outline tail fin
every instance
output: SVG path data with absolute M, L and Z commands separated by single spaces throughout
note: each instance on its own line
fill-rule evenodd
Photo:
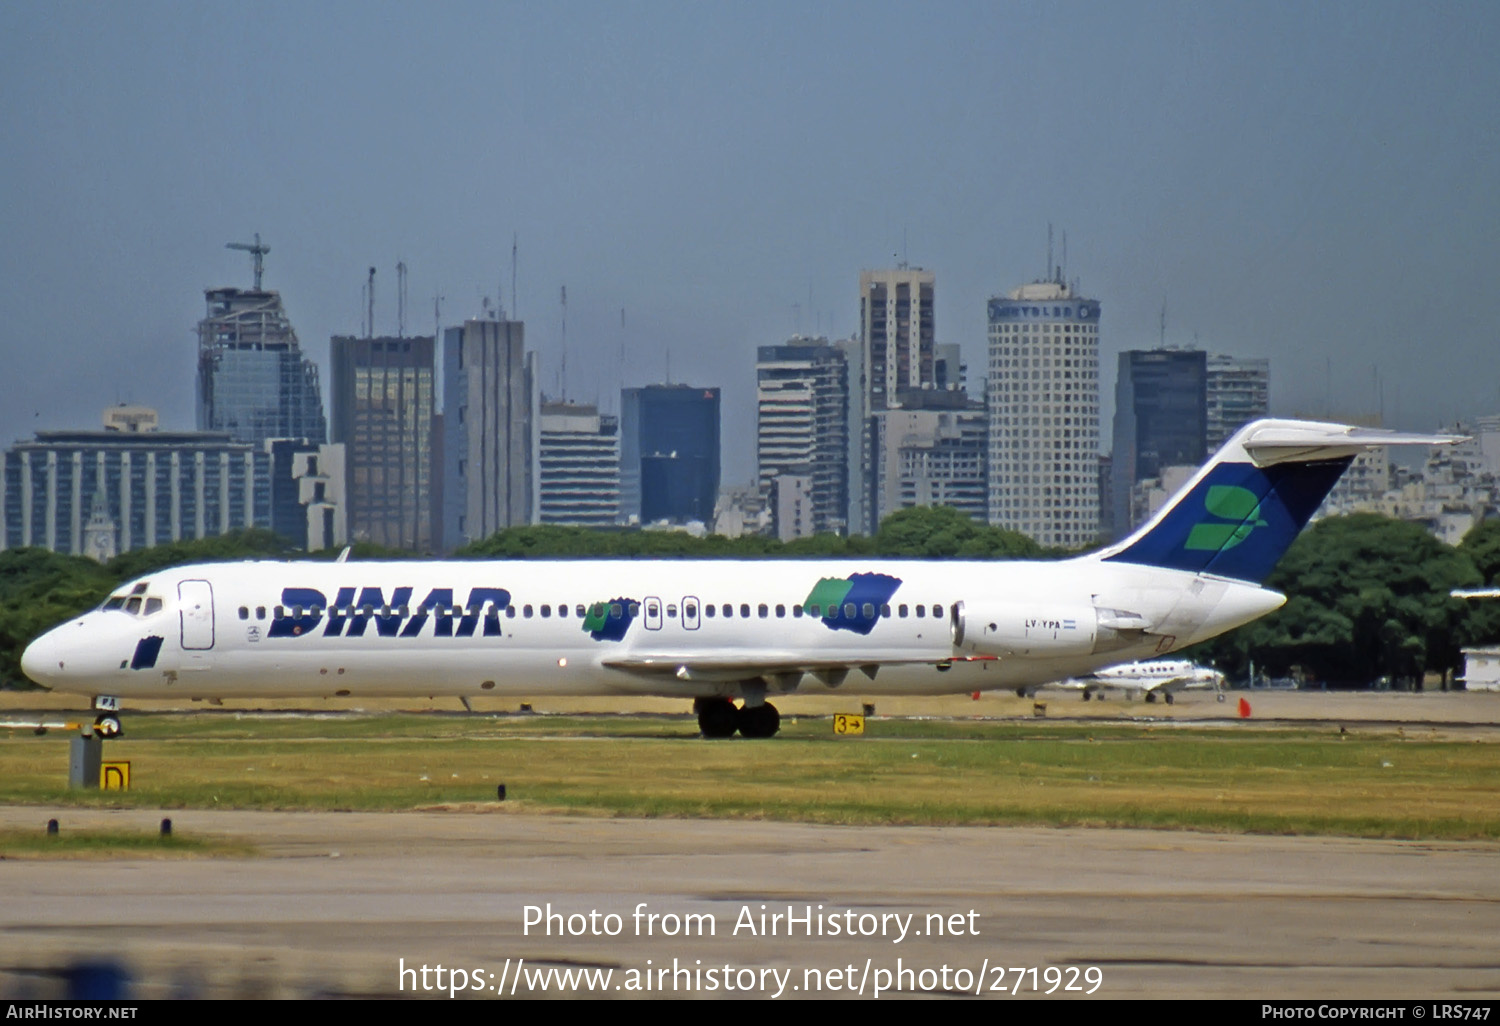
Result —
M 1096 558 L 1196 572 L 1203 572 L 1260 583 L 1265 579 L 1357 454 L 1373 446 L 1395 444 L 1443 444 L 1459 441 L 1459 437 L 1412 435 L 1326 423 L 1283 420 L 1260 420 L 1245 426 L 1145 525 L 1128 538 L 1100 552 Z

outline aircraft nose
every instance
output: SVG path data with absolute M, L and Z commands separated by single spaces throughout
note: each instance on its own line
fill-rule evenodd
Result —
M 45 686 L 49 685 L 58 678 L 65 667 L 61 655 L 61 646 L 56 636 L 57 632 L 53 630 L 46 633 L 36 639 L 24 649 L 21 661 L 21 667 L 24 674 L 35 683 Z

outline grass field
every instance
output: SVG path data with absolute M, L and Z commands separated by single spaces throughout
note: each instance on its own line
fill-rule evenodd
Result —
M 836 738 L 826 717 L 785 718 L 781 735 L 769 741 L 703 741 L 687 716 L 513 716 L 406 714 L 308 716 L 164 713 L 131 715 L 128 737 L 106 743 L 105 758 L 132 762 L 131 792 L 71 792 L 66 788 L 68 749 L 64 736 L 0 735 L 0 802 L 119 807 L 403 810 L 439 805 L 603 815 L 758 818 L 832 823 L 1080 825 L 1442 839 L 1500 838 L 1500 746 L 1489 732 L 1462 733 L 1358 727 L 1345 734 L 1329 727 L 908 719 L 875 719 L 864 738 Z M 503 782 L 509 800 L 498 804 L 495 790 Z

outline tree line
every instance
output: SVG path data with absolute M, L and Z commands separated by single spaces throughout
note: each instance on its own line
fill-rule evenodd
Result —
M 1500 641 L 1500 602 L 1454 600 L 1449 590 L 1500 582 L 1500 520 L 1481 523 L 1457 547 L 1446 545 L 1417 524 L 1362 514 L 1323 520 L 1302 533 L 1266 583 L 1289 596 L 1286 606 L 1268 617 L 1195 648 L 1193 657 L 1211 662 L 1235 679 L 1244 679 L 1252 663 L 1258 672 L 1284 676 L 1296 668 L 1309 678 L 1338 685 L 1362 685 L 1383 677 L 1395 682 L 1420 680 L 1425 673 L 1450 673 L 1459 667 L 1461 646 Z M 980 524 L 950 507 L 905 509 L 886 518 L 874 536 L 820 535 L 784 543 L 766 536 L 694 538 L 684 533 L 533 526 L 504 530 L 457 552 L 461 559 L 620 558 L 942 558 L 992 560 L 1060 558 L 1074 553 L 1045 549 L 1019 533 Z M 118 584 L 163 568 L 190 563 L 250 559 L 335 558 L 335 550 L 307 557 L 267 530 L 250 530 L 125 553 L 106 564 L 38 549 L 0 551 L 0 685 L 23 685 L 20 658 L 26 644 L 45 630 L 102 602 Z M 421 556 L 356 544 L 351 559 L 399 559 Z

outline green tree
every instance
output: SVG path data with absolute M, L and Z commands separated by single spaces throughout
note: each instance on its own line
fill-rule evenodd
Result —
M 1297 538 L 1266 584 L 1290 596 L 1282 610 L 1213 642 L 1208 649 L 1217 665 L 1232 673 L 1243 674 L 1250 660 L 1271 674 L 1285 674 L 1296 664 L 1318 679 L 1343 684 L 1363 684 L 1382 676 L 1404 681 L 1419 681 L 1425 672 L 1448 672 L 1457 666 L 1468 611 L 1448 594 L 1452 588 L 1474 585 L 1479 577 L 1467 555 L 1435 538 L 1421 525 L 1368 514 L 1321 520 Z

